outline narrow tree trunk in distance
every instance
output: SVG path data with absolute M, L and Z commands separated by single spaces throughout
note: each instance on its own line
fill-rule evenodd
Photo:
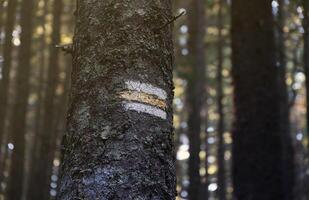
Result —
M 223 53 L 224 47 L 224 40 L 222 36 L 223 26 L 223 12 L 224 0 L 219 0 L 218 23 L 218 58 L 217 75 L 216 80 L 217 78 L 217 106 L 219 118 L 217 127 L 218 137 L 218 150 L 217 154 L 218 160 L 218 198 L 221 200 L 225 200 L 226 198 L 226 189 L 225 166 L 225 162 L 224 155 L 225 151 L 224 136 L 223 138 L 225 128 L 224 127 L 224 117 L 223 96 L 224 96 L 223 89 L 223 78 L 222 74 L 224 57 L 224 51 Z
M 253 0 L 249 1 L 235 0 L 232 3 L 232 59 L 233 63 L 232 74 L 234 83 L 235 93 L 234 99 L 235 103 L 235 120 L 233 134 L 233 164 L 234 194 L 238 200 L 283 200 L 287 191 L 285 191 L 283 185 L 282 160 L 282 148 L 280 128 L 280 104 L 277 81 L 278 73 L 275 61 L 275 51 L 274 24 L 271 1 L 267 0 Z
M 5 169 L 6 159 L 6 144 L 2 145 L 4 139 L 5 127 L 5 122 L 7 113 L 8 95 L 9 86 L 10 80 L 10 73 L 12 61 L 12 34 L 15 22 L 15 17 L 17 5 L 17 0 L 8 0 L 6 19 L 5 26 L 4 31 L 5 29 L 5 38 L 3 50 L 3 58 L 4 60 L 1 71 L 0 88 L 0 142 L 1 154 L 4 156 L 0 156 L 0 183 L 3 181 L 4 177 L 3 173 Z
M 59 52 L 57 48 L 56 50 L 56 45 L 60 43 L 60 35 L 61 19 L 62 11 L 63 7 L 62 0 L 55 0 L 53 5 L 53 9 L 52 40 L 50 47 L 50 54 L 47 73 L 48 73 L 47 80 L 47 86 L 44 99 L 42 126 L 40 137 L 41 138 L 37 165 L 38 165 L 38 173 L 37 177 L 36 182 L 41 185 L 41 189 L 36 192 L 36 199 L 49 199 L 50 180 L 49 176 L 51 172 L 52 168 L 52 162 L 51 158 L 54 153 L 52 147 L 56 138 L 56 128 L 54 127 L 55 121 L 55 97 L 56 87 L 58 82 L 59 70 Z
M 306 79 L 306 103 L 307 111 L 306 115 L 307 129 L 307 140 L 309 137 L 309 2 L 306 0 L 302 0 L 302 2 L 304 10 L 303 12 L 304 16 L 303 22 L 304 32 L 304 68 Z M 307 187 L 304 187 L 304 195 L 306 198 L 309 194 L 309 189 L 307 189 Z M 308 174 L 305 178 L 304 185 L 307 186 L 309 183 L 309 178 Z M 307 143 L 307 150 L 306 155 L 307 159 L 309 155 L 309 150 L 308 152 L 309 147 L 309 143 Z
M 62 172 L 58 200 L 85 199 L 98 199 L 102 200 L 115 199 L 135 200 L 140 199 L 158 199 L 175 200 L 175 173 L 172 130 L 172 111 L 173 87 L 172 78 L 173 50 L 171 25 L 167 25 L 168 19 L 172 19 L 171 4 L 170 0 L 146 1 L 129 1 L 121 0 L 116 2 L 96 1 L 92 3 L 84 1 L 78 1 L 76 16 L 77 20 L 74 41 L 71 100 L 67 125 L 67 133 L 64 139 Z
M 302 0 L 302 2 L 304 10 L 303 12 L 304 16 L 303 22 L 304 32 L 304 68 L 306 79 L 306 88 L 307 110 L 307 115 L 306 119 L 307 125 L 307 136 L 309 139 L 309 2 L 306 0 Z M 309 148 L 309 144 L 308 142 L 308 146 Z
M 289 200 L 293 199 L 294 179 L 295 179 L 294 174 L 294 149 L 292 143 L 291 133 L 290 128 L 290 112 L 289 99 L 286 81 L 286 70 L 285 37 L 284 33 L 285 17 L 285 5 L 284 0 L 278 0 L 279 5 L 277 23 L 278 27 L 277 32 L 277 51 L 279 67 L 278 70 L 279 71 L 278 76 L 278 84 L 280 104 L 280 129 L 282 144 L 282 154 L 283 160 L 282 164 L 283 176 L 284 182 L 285 200 Z
M 2 140 L 4 132 L 7 109 L 8 98 L 8 94 L 10 78 L 10 76 L 9 78 L 12 61 L 12 34 L 15 22 L 15 17 L 17 5 L 17 0 L 10 0 L 8 1 L 7 10 L 7 14 L 5 28 L 5 40 L 3 52 L 4 52 L 3 56 L 4 60 L 3 67 L 1 72 L 0 93 L 0 144 L 2 144 Z
M 0 33 L 2 33 L 3 26 L 4 12 L 4 4 L 5 0 L 0 0 Z M 0 45 L 0 54 L 2 57 L 2 53 L 3 45 Z M 0 38 L 0 43 L 2 43 L 1 39 Z
M 25 149 L 26 118 L 26 116 L 28 103 L 29 89 L 29 79 L 30 71 L 31 51 L 32 31 L 33 7 L 33 0 L 23 0 L 21 7 L 21 26 L 22 30 L 21 35 L 21 44 L 19 52 L 17 72 L 16 82 L 17 81 L 15 90 L 16 92 L 16 98 L 14 103 L 12 117 L 10 121 L 10 134 L 12 138 L 13 143 L 15 147 L 12 156 L 8 197 L 11 200 L 19 200 L 22 198 L 23 188 Z
M 208 161 L 209 155 L 209 146 L 210 146 L 208 142 L 209 134 L 208 130 L 207 132 L 208 123 L 208 119 L 207 118 L 205 125 L 206 123 L 205 138 L 205 150 L 206 154 L 205 159 L 205 171 L 206 169 L 205 178 L 205 184 L 203 185 L 202 192 L 202 197 L 199 199 L 204 200 L 208 200 L 209 196 L 209 192 L 208 187 L 210 183 L 210 177 L 208 171 L 209 165 Z
M 204 41 L 205 37 L 205 4 L 203 0 L 193 0 L 190 5 L 190 9 L 188 13 L 189 27 L 189 44 L 191 71 L 189 75 L 188 81 L 187 92 L 186 90 L 188 109 L 188 133 L 190 145 L 189 170 L 188 172 L 190 185 L 189 186 L 189 198 L 192 200 L 197 200 L 200 190 L 200 176 L 199 172 L 200 168 L 200 160 L 199 156 L 200 150 L 200 146 L 201 120 L 201 112 L 203 104 L 205 93 L 205 78 L 206 74 L 205 70 L 206 66 L 205 57 L 205 45 Z
M 43 29 L 43 33 L 40 39 L 39 44 L 41 50 L 40 54 L 39 63 L 39 73 L 37 90 L 36 92 L 38 97 L 37 102 L 35 113 L 35 123 L 34 134 L 33 145 L 31 154 L 31 158 L 28 187 L 27 191 L 26 196 L 28 200 L 36 200 L 37 189 L 36 178 L 38 171 L 38 167 L 37 163 L 39 162 L 38 157 L 39 153 L 40 141 L 42 141 L 41 137 L 42 123 L 42 118 L 43 114 L 42 112 L 43 108 L 44 96 L 45 80 L 46 68 L 46 54 L 45 56 L 46 41 L 45 36 L 46 38 L 46 31 L 44 27 L 46 22 L 45 17 L 47 14 L 47 4 L 45 4 L 43 9 L 43 13 L 40 17 L 40 25 Z

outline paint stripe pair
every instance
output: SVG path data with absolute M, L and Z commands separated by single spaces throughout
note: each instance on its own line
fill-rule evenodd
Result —
M 167 119 L 167 114 L 165 110 L 167 105 L 166 106 L 167 93 L 163 89 L 159 88 L 147 83 L 142 83 L 138 81 L 130 81 L 125 82 L 127 90 L 118 93 L 119 97 L 123 100 L 122 104 L 126 110 L 135 111 L 141 113 L 146 113 L 163 119 Z

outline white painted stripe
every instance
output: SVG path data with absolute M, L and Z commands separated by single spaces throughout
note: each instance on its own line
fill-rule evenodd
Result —
M 141 103 L 131 102 L 123 102 L 123 104 L 126 110 L 129 110 L 145 113 L 156 116 L 157 117 L 159 117 L 166 120 L 167 116 L 166 112 L 160 109 L 153 106 L 147 105 Z
M 138 81 L 127 81 L 125 82 L 126 84 L 128 89 L 140 92 L 143 92 L 148 94 L 155 95 L 159 98 L 163 100 L 166 100 L 167 98 L 167 94 L 163 89 L 159 88 L 147 83 L 142 83 Z

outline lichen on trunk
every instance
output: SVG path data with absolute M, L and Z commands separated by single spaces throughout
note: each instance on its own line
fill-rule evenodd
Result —
M 168 199 L 175 199 L 175 172 L 172 136 L 172 112 L 173 86 L 172 79 L 173 49 L 171 29 L 170 25 L 158 29 L 172 18 L 170 1 L 162 0 L 148 1 L 144 0 L 90 1 L 77 0 L 76 27 L 73 48 L 73 58 L 72 81 L 70 104 L 67 120 L 67 132 L 63 141 L 63 161 L 58 199 L 64 200 L 75 199 L 141 199 Z M 156 102 L 163 102 L 164 107 L 156 105 Z M 132 96 L 132 92 L 140 94 Z

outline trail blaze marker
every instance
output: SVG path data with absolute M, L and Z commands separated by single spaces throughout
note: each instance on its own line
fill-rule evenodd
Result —
M 167 106 L 166 103 L 167 95 L 165 91 L 163 89 L 159 88 L 147 83 L 142 83 L 138 81 L 126 81 L 126 88 L 127 90 L 122 91 L 118 93 L 119 98 L 123 99 L 124 101 L 122 102 L 126 110 L 130 110 L 140 112 L 146 113 L 164 119 L 168 118 L 167 117 L 165 110 Z

